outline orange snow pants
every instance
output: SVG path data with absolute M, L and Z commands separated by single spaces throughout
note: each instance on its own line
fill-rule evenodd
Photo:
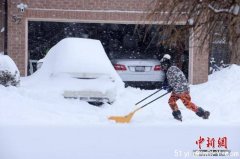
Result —
M 172 93 L 170 97 L 168 102 L 172 110 L 174 111 L 178 110 L 177 100 L 181 99 L 181 100 L 186 107 L 194 112 L 197 112 L 198 107 L 193 103 L 191 101 L 191 97 L 189 93 L 187 92 L 179 93 L 177 94 L 173 92 Z

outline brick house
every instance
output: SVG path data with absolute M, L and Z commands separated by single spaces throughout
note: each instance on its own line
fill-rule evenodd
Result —
M 8 55 L 15 61 L 23 77 L 27 75 L 28 53 L 28 23 L 31 21 L 42 21 L 65 22 L 73 22 L 96 23 L 105 23 L 128 24 L 136 24 L 147 23 L 144 17 L 147 15 L 147 8 L 152 0 L 123 0 L 121 1 L 115 0 L 47 0 L 7 0 L 7 7 L 7 51 Z M 209 50 L 204 47 L 201 50 L 196 47 L 198 42 L 193 38 L 189 42 L 189 82 L 192 84 L 196 84 L 206 82 L 208 79 L 208 68 Z M 0 52 L 4 50 L 4 34 L 0 32 Z M 0 0 L 0 13 L 5 11 L 2 5 L 6 0 Z M 2 16 L 0 19 L 0 29 L 4 25 L 3 14 L 0 14 Z M 27 5 L 22 12 L 18 5 L 22 3 Z M 178 25 L 182 23 L 180 18 Z M 190 35 L 194 35 L 194 33 L 190 31 Z M 161 23 L 161 18 L 159 20 Z
M 4 26 L 4 11 L 5 7 L 4 9 L 4 3 L 0 1 L 0 51 L 1 53 L 4 49 L 4 34 L 3 30 Z

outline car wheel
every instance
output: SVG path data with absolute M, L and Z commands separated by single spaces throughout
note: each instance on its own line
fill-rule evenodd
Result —
M 90 104 L 96 106 L 101 106 L 105 103 L 101 102 L 87 102 Z

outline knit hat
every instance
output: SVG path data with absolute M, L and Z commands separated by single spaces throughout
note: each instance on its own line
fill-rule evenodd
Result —
M 170 62 L 171 56 L 169 54 L 165 54 L 161 60 L 160 59 L 160 64 L 163 70 L 167 70 L 171 65 L 171 60 Z

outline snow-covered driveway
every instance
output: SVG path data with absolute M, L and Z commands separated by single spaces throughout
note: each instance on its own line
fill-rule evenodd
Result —
M 0 158 L 3 159 L 82 159 L 80 158 L 89 159 L 101 158 L 108 159 L 157 159 L 161 158 L 174 159 L 196 158 L 192 156 L 193 150 L 199 149 L 195 142 L 199 139 L 200 135 L 205 138 L 210 137 L 218 138 L 227 136 L 228 142 L 228 148 L 233 152 L 239 152 L 240 143 L 238 140 L 240 127 L 230 126 L 185 126 L 179 125 L 161 126 L 157 125 L 153 126 L 138 126 L 129 124 L 131 125 L 116 125 L 94 126 L 77 126 L 43 127 L 39 126 L 11 127 L 0 127 Z M 227 157 L 227 158 L 238 159 L 239 155 L 235 157 Z M 210 157 L 195 157 L 200 159 L 205 158 L 209 159 Z M 215 157 L 213 158 L 227 159 L 223 157 Z M 205 147 L 204 143 L 201 147 Z
M 163 156 L 166 158 L 175 158 L 175 150 L 179 150 L 188 152 L 198 148 L 195 142 L 200 136 L 211 137 L 222 137 L 227 136 L 229 148 L 233 151 L 239 151 L 240 144 L 239 140 L 240 124 L 240 97 L 239 93 L 240 87 L 240 66 L 233 65 L 230 69 L 228 68 L 214 74 L 209 77 L 209 82 L 199 85 L 191 86 L 191 93 L 193 102 L 211 112 L 210 120 L 202 120 L 193 113 L 185 108 L 180 101 L 178 102 L 183 116 L 183 123 L 173 120 L 170 109 L 167 103 L 169 95 L 146 107 L 135 114 L 130 124 L 117 124 L 106 119 L 111 115 L 124 115 L 136 108 L 135 103 L 139 100 L 154 92 L 156 90 L 143 90 L 132 88 L 125 88 L 119 95 L 116 102 L 112 105 L 105 104 L 103 107 L 96 107 L 81 101 L 64 99 L 58 90 L 51 89 L 47 85 L 31 82 L 27 77 L 22 79 L 22 85 L 18 88 L 0 86 L 0 159 L 43 159 L 95 158 L 113 158 L 117 159 L 124 158 L 159 158 Z M 164 93 L 164 91 L 161 92 L 152 98 Z
M 109 115 L 124 115 L 136 108 L 135 103 L 157 90 L 142 90 L 134 88 L 127 88 L 121 91 L 116 102 L 112 105 L 105 104 L 104 106 L 100 107 L 93 106 L 83 101 L 64 99 L 58 89 L 59 88 L 51 87 L 44 82 L 40 83 L 34 83 L 26 77 L 22 79 L 22 83 L 19 88 L 11 87 L 5 87 L 1 86 L 0 93 L 1 93 L 0 102 L 0 125 L 75 125 L 94 125 L 109 125 L 116 124 L 106 119 Z M 239 119 L 240 110 L 239 106 L 240 100 L 239 89 L 240 91 L 240 67 L 235 65 L 228 69 L 215 73 L 209 77 L 209 82 L 199 85 L 191 86 L 191 93 L 193 102 L 211 112 L 211 116 L 209 120 L 204 120 L 200 119 L 192 112 L 186 109 L 180 100 L 178 103 L 183 115 L 184 125 L 194 125 L 198 124 L 205 125 L 215 125 L 224 124 L 231 125 L 240 124 L 240 117 Z M 136 125 L 160 125 L 179 124 L 177 121 L 173 120 L 170 109 L 168 105 L 168 99 L 170 95 L 168 95 L 146 107 L 135 114 L 131 124 Z M 147 102 L 166 92 L 163 90 L 158 93 L 146 101 Z

